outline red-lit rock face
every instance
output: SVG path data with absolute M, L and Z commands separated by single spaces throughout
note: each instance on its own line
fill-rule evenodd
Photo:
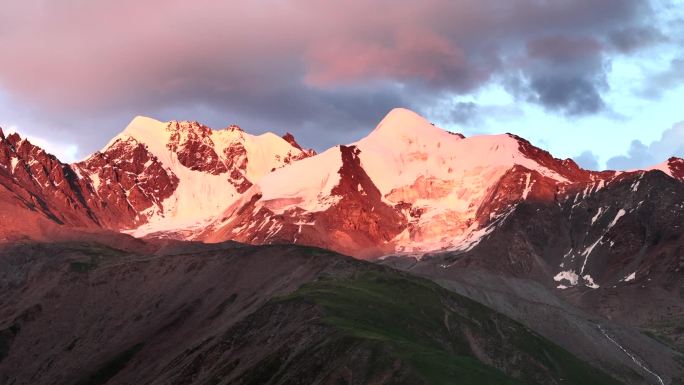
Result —
M 192 170 L 206 172 L 216 175 L 226 173 L 229 169 L 219 157 L 214 148 L 215 145 L 211 139 L 211 129 L 196 122 L 171 122 L 168 127 L 171 132 L 170 139 L 166 146 L 172 152 L 177 154 L 178 159 L 182 165 Z
M 83 182 L 69 165 L 64 164 L 38 147 L 23 139 L 17 134 L 12 134 L 6 137 L 0 134 L 0 183 L 15 202 L 32 211 L 37 212 L 57 223 L 85 227 L 97 226 L 101 224 L 88 205 L 88 201 L 92 199 L 92 194 L 89 190 L 87 184 Z
M 386 247 L 399 233 L 405 229 L 407 222 L 403 215 L 394 207 L 383 202 L 381 193 L 363 169 L 359 158 L 360 150 L 354 146 L 340 146 L 342 165 L 338 172 L 340 176 L 339 183 L 332 189 L 331 194 L 339 197 L 338 202 L 316 217 L 319 226 L 327 230 L 330 234 L 328 247 L 342 251 L 360 257 L 372 257 L 380 253 L 385 253 L 391 250 Z
M 239 193 L 245 192 L 248 188 L 252 186 L 252 182 L 247 179 L 246 173 L 248 162 L 248 156 L 247 151 L 243 144 L 237 143 L 224 149 L 223 154 L 225 158 L 225 165 L 227 170 L 230 170 L 229 179 Z
M 303 150 L 301 146 L 297 143 L 294 137 L 291 133 L 287 132 L 286 134 L 282 136 L 283 139 L 289 143 L 294 147 L 298 149 Z
M 144 223 L 145 217 L 139 214 L 146 210 L 151 209 L 163 210 L 163 201 L 172 195 L 179 182 L 178 178 L 169 170 L 165 169 L 161 162 L 147 150 L 144 145 L 131 138 L 116 140 L 105 152 L 98 152 L 85 160 L 74 165 L 84 178 L 91 185 L 96 197 L 92 205 L 96 207 L 102 216 L 109 219 L 110 228 L 130 227 Z
M 0 173 L 6 182 L 4 186 L 58 223 L 82 227 L 96 226 L 107 228 L 116 228 L 132 226 L 143 222 L 139 217 L 140 212 L 158 204 L 172 193 L 178 181 L 174 175 L 163 168 L 156 158 L 147 151 L 145 147 L 134 141 L 116 141 L 107 153 L 97 153 L 86 160 L 73 165 L 67 165 L 60 162 L 52 155 L 13 134 L 0 142 Z
M 672 157 L 668 159 L 669 170 L 670 168 L 672 175 L 672 176 L 681 180 L 684 180 L 684 159 L 675 157 Z
M 213 131 L 207 127 L 195 122 L 171 122 L 167 128 L 172 132 L 167 147 L 169 151 L 176 154 L 180 163 L 191 170 L 209 173 L 215 175 L 226 174 L 226 177 L 240 194 L 253 184 L 247 177 L 248 154 L 243 141 L 238 140 L 245 137 L 243 131 L 237 126 L 231 126 L 227 129 L 237 134 L 237 139 L 223 150 L 219 155 L 216 150 L 216 145 L 211 138 Z

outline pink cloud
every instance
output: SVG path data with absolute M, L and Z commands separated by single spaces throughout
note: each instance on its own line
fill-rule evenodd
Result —
M 384 43 L 370 39 L 341 39 L 316 45 L 310 49 L 307 55 L 308 72 L 306 80 L 312 84 L 322 86 L 361 81 L 379 78 L 396 79 L 405 79 L 418 78 L 430 82 L 443 81 L 446 74 L 462 71 L 468 66 L 466 54 L 455 44 L 431 31 L 411 28 L 398 30 Z
M 635 24 L 649 14 L 637 0 L 620 0 L 560 2 L 477 0 L 396 0 L 331 2 L 316 0 L 235 0 L 231 1 L 129 0 L 106 2 L 79 0 L 24 0 L 3 5 L 3 13 L 8 15 L 0 26 L 0 50 L 3 54 L 0 87 L 16 99 L 50 110 L 76 109 L 93 111 L 121 109 L 126 106 L 167 106 L 174 103 L 224 103 L 237 97 L 270 100 L 289 89 L 308 100 L 309 96 L 303 96 L 308 88 L 333 90 L 338 86 L 385 82 L 410 86 L 415 93 L 422 91 L 464 93 L 483 85 L 495 75 L 511 70 L 511 58 L 522 55 L 547 54 L 559 45 L 541 40 L 546 36 L 559 36 L 563 43 L 574 42 L 578 34 L 605 36 L 615 29 Z M 585 49 L 583 41 L 576 44 L 564 44 L 559 55 Z M 589 49 L 584 53 L 588 56 L 600 54 Z M 300 109 L 309 108 L 306 102 L 302 101 Z

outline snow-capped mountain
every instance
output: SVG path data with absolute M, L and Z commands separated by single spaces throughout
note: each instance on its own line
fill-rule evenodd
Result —
M 216 131 L 196 122 L 162 122 L 138 116 L 100 151 L 73 165 L 66 165 L 16 135 L 3 138 L 0 162 L 6 188 L 21 198 L 24 206 L 37 210 L 56 223 L 82 227 L 101 227 L 143 236 L 191 239 L 213 242 L 231 240 L 257 244 L 282 242 L 314 245 L 369 259 L 390 254 L 420 255 L 433 251 L 469 251 L 504 223 L 520 202 L 560 202 L 585 199 L 617 180 L 635 178 L 644 172 L 587 171 L 580 168 L 571 159 L 559 160 L 521 138 L 510 134 L 466 137 L 443 130 L 408 109 L 396 109 L 390 112 L 368 136 L 352 144 L 336 146 L 316 156 L 312 150 L 303 150 L 290 134 L 280 137 L 273 134 L 251 135 L 234 126 Z M 676 181 L 684 178 L 684 162 L 676 157 L 651 168 L 649 173 L 663 172 Z
M 65 164 L 15 133 L 6 137 L 0 133 L 0 180 L 3 194 L 12 197 L 5 200 L 21 210 L 28 209 L 30 217 L 36 213 L 58 225 L 101 228 L 131 232 L 139 236 L 154 231 L 183 229 L 206 221 L 229 206 L 241 193 L 264 175 L 278 168 L 315 154 L 312 150 L 303 150 L 289 133 L 283 138 L 270 133 L 257 136 L 246 133 L 235 125 L 222 130 L 213 130 L 196 122 L 160 122 L 149 118 L 137 117 L 101 150 L 82 161 L 71 165 Z
M 510 134 L 476 136 L 467 138 L 436 127 L 415 113 L 404 109 L 395 109 L 389 113 L 369 135 L 356 143 L 332 148 L 314 157 L 268 174 L 248 190 L 219 218 L 198 235 L 198 239 L 213 241 L 232 239 L 252 243 L 288 242 L 308 244 L 329 248 L 360 257 L 374 257 L 397 253 L 419 254 L 441 250 L 468 250 L 503 222 L 518 202 L 526 200 L 552 201 L 579 191 L 597 191 L 622 173 L 581 170 L 572 160 L 556 159 L 519 137 Z M 671 168 L 658 165 L 670 175 L 678 175 L 675 167 Z
M 237 126 L 231 126 L 222 130 L 213 130 L 196 122 L 174 122 L 163 123 L 149 118 L 137 117 L 101 150 L 73 167 L 91 183 L 96 194 L 104 200 L 132 208 L 135 215 L 122 227 L 127 231 L 132 230 L 135 235 L 142 235 L 159 230 L 175 230 L 200 224 L 226 208 L 243 192 L 264 175 L 283 166 L 314 154 L 312 150 L 304 151 L 289 134 L 288 141 L 271 133 L 256 136 L 246 133 Z

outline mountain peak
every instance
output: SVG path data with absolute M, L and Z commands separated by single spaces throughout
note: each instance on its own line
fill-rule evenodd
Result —
M 244 132 L 240 126 L 236 124 L 231 124 L 225 129 L 228 131 L 233 131 Z
M 131 134 L 151 133 L 159 131 L 165 127 L 165 123 L 155 119 L 149 117 L 141 116 L 135 116 L 122 132 L 124 134 L 128 134 L 132 136 Z
M 380 124 L 384 122 L 388 122 L 399 121 L 404 122 L 413 120 L 414 121 L 419 121 L 425 123 L 429 123 L 426 119 L 416 112 L 412 110 L 405 108 L 401 107 L 397 107 L 389 111 L 383 119 Z
M 155 119 L 143 116 L 135 116 L 121 133 L 117 135 L 106 144 L 101 151 L 104 151 L 120 139 L 127 137 L 131 137 L 140 142 L 146 143 L 151 140 L 153 142 L 166 139 L 164 137 L 166 124 Z
M 138 115 L 133 118 L 129 124 L 129 126 L 134 125 L 157 124 L 161 124 L 162 122 L 156 119 L 149 117 L 141 115 Z
M 413 111 L 405 108 L 394 108 L 385 116 L 371 134 L 372 136 L 381 135 L 391 135 L 412 136 L 428 134 L 432 132 L 443 131 L 442 129 L 436 127 L 425 118 Z

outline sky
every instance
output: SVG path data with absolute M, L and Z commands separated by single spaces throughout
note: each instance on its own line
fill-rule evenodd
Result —
M 249 133 L 292 132 L 302 145 L 322 150 L 336 144 L 353 142 L 365 136 L 393 107 L 405 107 L 416 111 L 443 128 L 468 135 L 514 133 L 562 158 L 573 157 L 580 165 L 593 169 L 628 169 L 644 167 L 684 153 L 684 0 L 349 0 L 336 2 L 319 0 L 130 0 L 108 1 L 78 0 L 26 0 L 4 3 L 0 11 L 0 125 L 6 133 L 16 131 L 69 163 L 100 149 L 138 114 L 162 120 L 195 120 L 217 129 L 236 123 Z

